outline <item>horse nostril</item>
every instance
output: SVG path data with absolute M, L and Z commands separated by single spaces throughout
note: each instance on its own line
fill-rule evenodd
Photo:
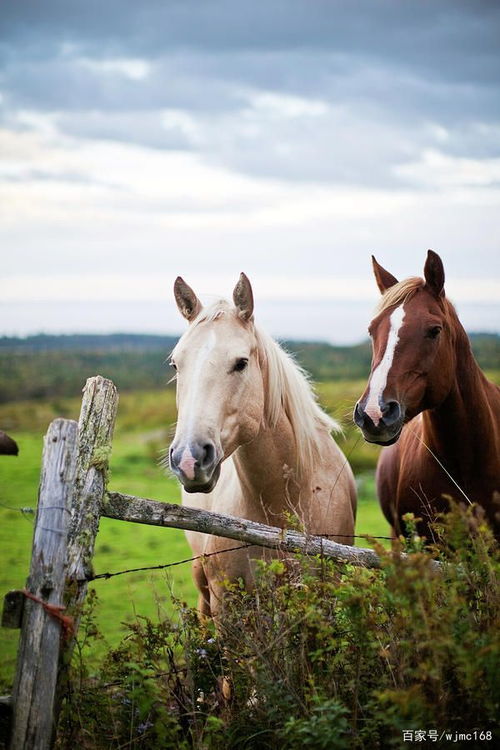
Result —
M 175 461 L 174 452 L 174 448 L 172 445 L 169 450 L 169 464 L 171 468 L 174 468 L 176 462 Z
M 208 443 L 203 446 L 203 453 L 201 461 L 201 466 L 204 467 L 209 466 L 213 462 L 215 455 L 215 449 L 213 443 Z
M 400 404 L 396 401 L 388 401 L 384 406 L 382 412 L 383 415 L 382 420 L 386 426 L 390 426 L 396 423 L 400 419 L 401 415 L 401 409 Z
M 354 413 L 353 417 L 356 424 L 360 427 L 364 426 L 365 419 L 365 415 L 363 409 L 361 409 L 359 401 L 355 406 Z

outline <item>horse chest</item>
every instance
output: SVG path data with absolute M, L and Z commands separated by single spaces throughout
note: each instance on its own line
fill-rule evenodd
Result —
M 400 531 L 402 530 L 402 519 L 405 514 L 411 513 L 422 520 L 419 529 L 421 534 L 429 535 L 429 526 L 438 514 L 449 510 L 449 502 L 450 498 L 457 502 L 473 502 L 484 507 L 494 526 L 498 526 L 495 516 L 496 503 L 495 498 L 499 492 L 500 480 L 499 471 L 475 471 L 473 460 L 468 461 L 457 456 L 447 457 L 431 452 L 421 443 L 417 444 L 414 433 L 404 437 L 401 442 L 383 451 L 379 460 L 377 479 L 377 488 L 382 509 L 388 521 Z

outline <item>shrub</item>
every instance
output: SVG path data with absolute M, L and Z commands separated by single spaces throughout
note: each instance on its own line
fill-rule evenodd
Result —
M 499 630 L 498 547 L 479 510 L 455 508 L 435 529 L 439 544 L 429 551 L 422 549 L 419 540 L 410 534 L 406 556 L 379 548 L 381 571 L 342 566 L 321 559 L 302 559 L 300 566 L 281 560 L 257 564 L 255 590 L 247 593 L 238 582 L 227 583 L 223 611 L 218 628 L 178 602 L 178 621 L 152 622 L 142 618 L 129 627 L 129 634 L 120 647 L 109 654 L 97 679 L 83 675 L 80 661 L 61 726 L 59 747 L 108 748 L 123 746 L 134 748 L 245 748 L 328 749 L 401 747 L 403 729 L 450 730 L 492 729 L 499 709 Z M 441 571 L 430 565 L 431 558 L 440 558 Z

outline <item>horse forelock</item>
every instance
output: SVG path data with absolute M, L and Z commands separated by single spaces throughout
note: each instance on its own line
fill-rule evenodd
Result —
M 377 306 L 374 313 L 375 317 L 388 310 L 392 310 L 401 305 L 403 305 L 414 297 L 419 290 L 424 288 L 426 284 L 425 280 L 419 277 L 411 277 L 394 285 L 387 290 L 382 297 Z M 445 314 L 447 323 L 452 333 L 458 333 L 462 328 L 461 324 L 454 306 L 450 300 L 444 295 L 438 299 Z
M 380 300 L 375 311 L 375 315 L 379 315 L 389 309 L 403 304 L 414 296 L 418 290 L 425 286 L 425 280 L 419 277 L 412 277 L 399 282 L 387 289 Z
M 236 312 L 234 307 L 229 304 L 226 300 L 220 299 L 205 308 L 203 308 L 193 322 L 191 327 L 195 327 L 201 323 L 214 321 L 224 316 L 234 315 L 236 317 Z
M 208 306 L 202 308 L 198 315 L 190 324 L 175 346 L 171 353 L 171 357 L 175 355 L 177 348 L 181 342 L 185 341 L 194 330 L 198 328 L 199 325 L 203 323 L 215 321 L 222 318 L 232 316 L 236 319 L 238 319 L 235 309 L 224 299 L 220 299 Z

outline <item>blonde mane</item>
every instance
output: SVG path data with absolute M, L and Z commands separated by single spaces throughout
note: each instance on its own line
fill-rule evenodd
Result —
M 300 473 L 310 471 L 314 461 L 320 455 L 321 447 L 322 431 L 333 432 L 341 432 L 341 428 L 336 421 L 323 411 L 319 405 L 308 375 L 286 351 L 268 334 L 254 326 L 259 356 L 264 378 L 265 403 L 264 414 L 265 423 L 272 428 L 277 425 L 280 415 L 284 412 L 290 423 L 295 439 L 298 458 L 296 469 Z M 192 324 L 192 328 L 204 322 L 214 321 L 223 316 L 231 315 L 238 321 L 238 314 L 234 307 L 224 300 L 219 300 L 201 311 Z
M 385 291 L 375 310 L 375 315 L 378 315 L 390 308 L 401 304 L 412 298 L 417 291 L 425 285 L 424 279 L 417 277 L 410 277 L 408 279 L 398 282 Z
M 265 361 L 266 393 L 265 418 L 270 427 L 275 427 L 283 410 L 291 425 L 295 439 L 298 456 L 298 470 L 310 470 L 315 459 L 321 454 L 321 430 L 341 432 L 338 423 L 323 411 L 319 405 L 308 375 L 281 346 L 266 333 L 256 327 L 255 331 L 259 348 L 259 354 Z

